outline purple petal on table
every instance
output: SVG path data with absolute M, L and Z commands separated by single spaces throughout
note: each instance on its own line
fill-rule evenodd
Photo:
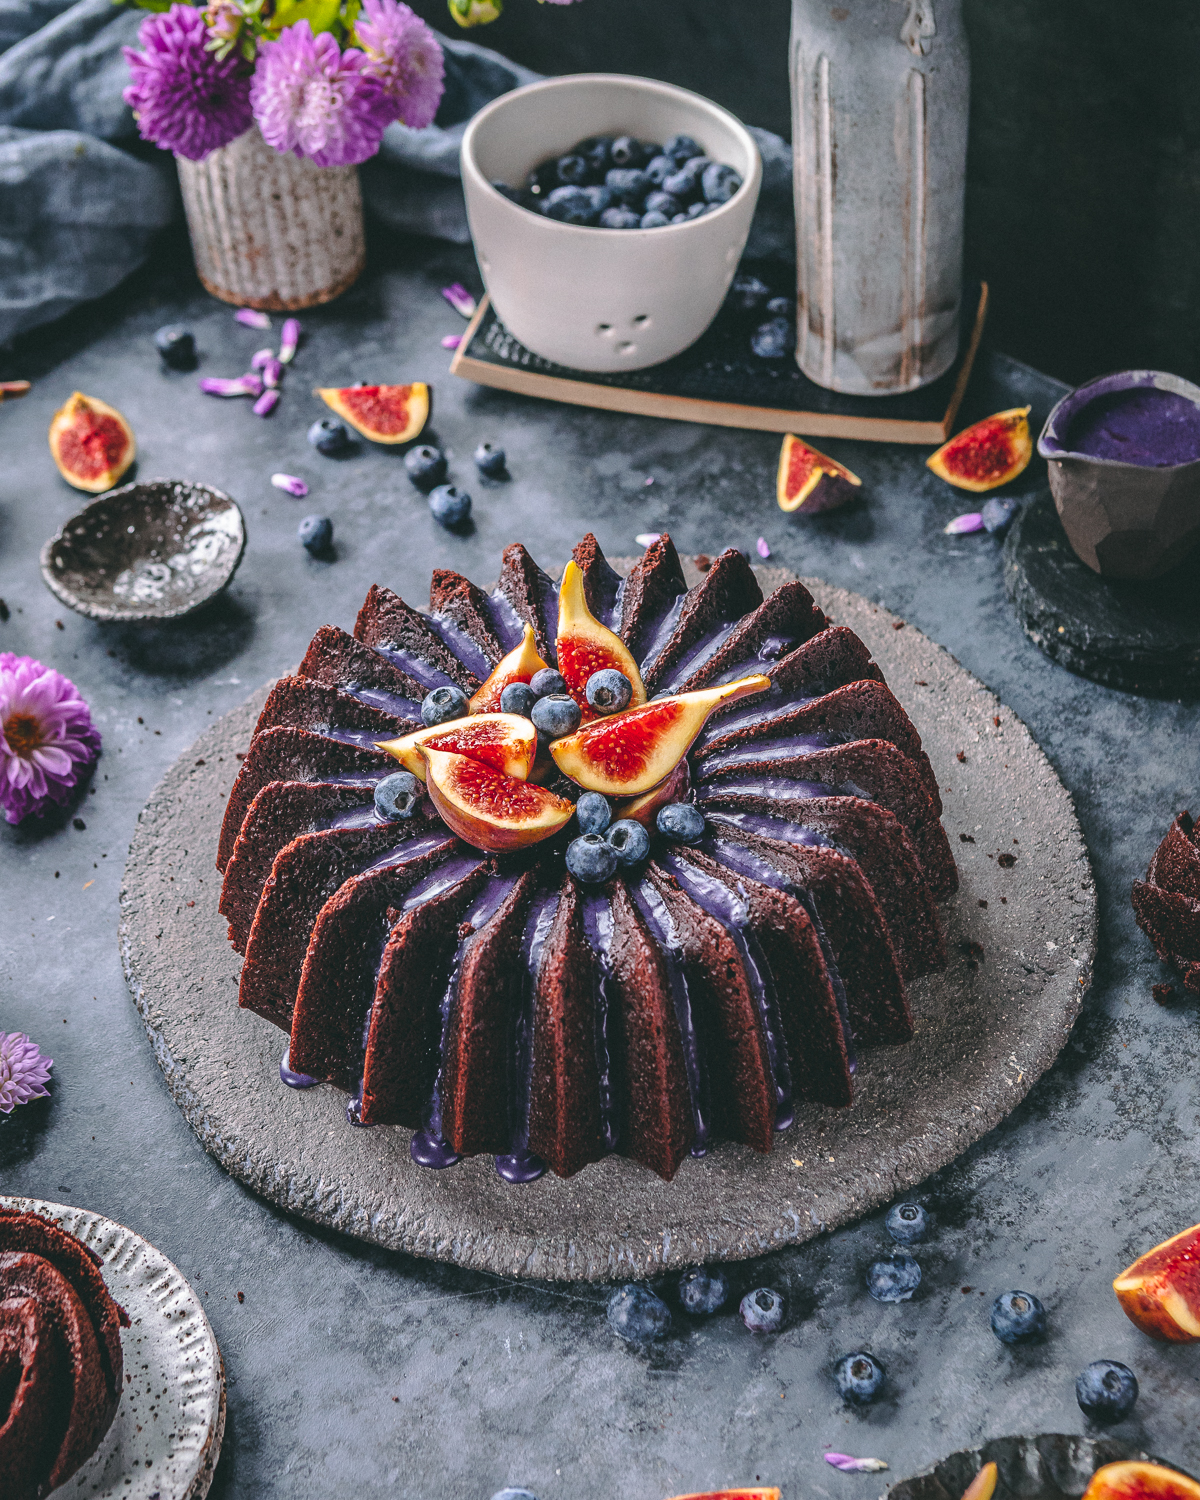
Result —
M 274 351 L 269 348 L 265 348 L 256 352 L 252 358 L 251 363 L 251 370 L 258 371 L 262 370 L 269 361 L 275 358 Z
M 281 473 L 276 473 L 271 476 L 270 484 L 296 498 L 302 498 L 308 494 L 308 486 L 303 480 L 297 477 Z
M 222 397 L 258 396 L 263 388 L 258 376 L 254 374 L 233 379 L 227 379 L 211 377 L 202 377 L 199 382 L 199 387 L 202 393 Z
M 302 330 L 299 320 L 292 318 L 287 318 L 284 323 L 281 332 L 281 341 L 279 355 L 280 362 L 284 364 L 290 363 L 297 349 Z
M 262 377 L 264 385 L 269 389 L 275 389 L 280 385 L 284 365 L 272 354 L 262 369 Z
M 869 1473 L 887 1470 L 889 1466 L 885 1461 L 872 1457 L 858 1458 L 844 1454 L 831 1452 L 827 1452 L 824 1456 L 826 1462 L 844 1472 L 858 1472 Z
M 635 542 L 644 548 L 650 546 L 660 538 L 661 533 L 642 533 L 636 535 Z
M 270 329 L 270 318 L 266 313 L 259 310 L 248 308 L 240 308 L 234 314 L 235 320 L 244 326 L 260 330 Z
M 966 513 L 956 517 L 943 528 L 945 534 L 956 535 L 976 532 L 984 529 L 984 522 L 981 513 Z
M 267 388 L 257 400 L 252 408 L 255 415 L 261 417 L 269 416 L 279 401 L 281 393 L 277 388 Z
M 469 318 L 475 313 L 477 304 L 474 298 L 461 283 L 456 282 L 442 289 L 442 294 L 454 309 L 465 318 Z
M 757 540 L 756 544 L 756 548 L 758 555 L 765 560 L 771 556 L 771 550 L 768 544 L 764 538 L 760 536 Z
M 462 335 L 447 335 L 442 338 L 440 342 L 442 348 L 453 350 L 458 348 L 462 341 Z

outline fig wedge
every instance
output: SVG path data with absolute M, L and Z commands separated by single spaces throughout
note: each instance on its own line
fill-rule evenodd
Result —
M 452 832 L 469 845 L 494 853 L 519 849 L 548 839 L 564 827 L 574 813 L 574 804 L 545 789 L 503 774 L 468 757 L 423 746 L 421 752 L 427 762 L 426 782 L 431 802 Z
M 617 804 L 613 811 L 612 821 L 631 820 L 639 822 L 653 833 L 658 810 L 669 803 L 683 801 L 690 787 L 691 779 L 688 761 L 684 757 L 664 781 L 647 793 Z
M 593 616 L 586 602 L 583 574 L 575 560 L 566 564 L 559 592 L 559 610 L 556 645 L 559 671 L 566 682 L 569 693 L 582 709 L 584 724 L 599 717 L 588 705 L 586 695 L 587 682 L 594 672 L 606 669 L 615 669 L 628 677 L 633 689 L 629 709 L 646 704 L 647 696 L 636 661 L 623 641 Z
M 777 501 L 781 510 L 809 515 L 838 508 L 852 501 L 861 489 L 862 481 L 848 469 L 791 434 L 786 434 L 782 444 L 777 474 Z
M 49 443 L 52 457 L 64 479 L 75 488 L 97 494 L 113 489 L 128 470 L 136 457 L 136 444 L 132 428 L 119 411 L 101 400 L 76 391 L 54 415 L 49 430 Z
M 430 387 L 421 381 L 408 385 L 379 385 L 342 388 L 319 388 L 314 392 L 334 411 L 369 441 L 386 445 L 409 443 L 418 436 L 428 420 L 431 401 Z
M 392 740 L 376 742 L 377 747 L 392 755 L 409 771 L 421 778 L 425 779 L 426 763 L 420 748 L 426 747 L 465 756 L 513 778 L 524 781 L 532 771 L 537 751 L 537 732 L 530 720 L 514 714 L 490 713 L 476 715 L 423 729 Z
M 687 753 L 712 711 L 739 699 L 765 692 L 771 687 L 768 677 L 758 674 L 730 683 L 655 700 L 643 706 L 600 719 L 550 744 L 550 753 L 559 769 L 579 786 L 611 796 L 632 797 L 651 790 L 665 780 Z
M 1020 475 L 1031 460 L 1033 448 L 1028 422 L 1029 406 L 999 412 L 964 429 L 935 451 L 925 462 L 932 471 L 953 486 L 967 491 L 981 493 L 994 489 Z
M 1138 1461 L 1126 1461 L 1107 1464 L 1094 1472 L 1082 1500 L 1200 1500 L 1200 1483 L 1183 1474 L 1158 1464 Z
M 499 662 L 468 703 L 472 715 L 499 711 L 501 695 L 505 687 L 514 682 L 528 683 L 536 672 L 548 666 L 537 651 L 533 629 L 526 623 L 522 641 Z
M 1138 1328 L 1157 1340 L 1172 1342 L 1192 1342 L 1200 1340 L 1200 1225 L 1196 1225 L 1172 1237 L 1141 1256 L 1113 1282 L 1113 1288 L 1124 1312 Z

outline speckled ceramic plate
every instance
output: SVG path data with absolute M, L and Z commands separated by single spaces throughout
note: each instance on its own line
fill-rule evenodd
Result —
M 223 1363 L 216 1341 L 198 1298 L 177 1267 L 144 1239 L 123 1226 L 90 1211 L 31 1198 L 0 1195 L 0 1206 L 47 1217 L 100 1255 L 108 1291 L 130 1316 L 131 1326 L 121 1333 L 126 1384 L 113 1422 L 93 1457 L 52 1495 L 57 1500 L 201 1500 L 208 1492 L 222 1443 L 226 1411 Z
M 920 1474 L 899 1482 L 888 1489 L 885 1500 L 958 1500 L 985 1462 L 996 1462 L 998 1470 L 997 1500 L 1075 1500 L 1083 1494 L 1095 1470 L 1109 1463 L 1130 1460 L 1146 1461 L 1150 1456 L 1133 1445 L 1116 1438 L 1053 1434 L 999 1438 L 972 1449 L 956 1452 Z
M 217 908 L 221 880 L 213 866 L 223 808 L 268 688 L 213 725 L 171 768 L 139 818 L 122 888 L 121 944 L 128 981 L 175 1100 L 206 1148 L 237 1178 L 287 1211 L 391 1248 L 508 1275 L 569 1280 L 627 1279 L 707 1260 L 748 1258 L 851 1221 L 945 1166 L 1008 1114 L 1061 1051 L 1088 988 L 1095 945 L 1096 905 L 1091 869 L 1070 796 L 1020 720 L 942 648 L 861 596 L 806 580 L 827 615 L 861 635 L 921 734 L 942 787 L 945 824 L 959 864 L 962 889 L 944 908 L 950 966 L 910 986 L 917 1036 L 907 1046 L 864 1049 L 848 1110 L 803 1106 L 766 1156 L 723 1142 L 702 1159 L 685 1159 L 671 1184 L 623 1157 L 610 1156 L 565 1181 L 550 1175 L 522 1187 L 500 1181 L 490 1155 L 431 1172 L 411 1162 L 407 1129 L 354 1130 L 345 1123 L 345 1096 L 328 1087 L 290 1091 L 277 1078 L 286 1035 L 235 1003 L 240 966 Z M 791 576 L 762 568 L 764 590 Z

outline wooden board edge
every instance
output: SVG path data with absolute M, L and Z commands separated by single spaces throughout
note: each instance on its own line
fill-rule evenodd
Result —
M 460 367 L 465 358 L 464 353 L 469 347 L 490 306 L 490 296 L 485 292 L 470 319 L 450 362 L 449 373 L 453 375 L 461 375 Z M 468 361 L 472 364 L 479 363 L 475 361 Z M 469 379 L 474 377 L 464 376 Z
M 966 353 L 942 421 L 942 435 L 938 441 L 943 442 L 949 438 L 967 389 L 983 334 L 989 305 L 989 287 L 987 281 L 981 281 L 979 300 L 973 327 Z

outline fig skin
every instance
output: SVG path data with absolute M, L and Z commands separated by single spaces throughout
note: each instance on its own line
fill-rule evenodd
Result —
M 960 489 L 976 493 L 990 491 L 1018 477 L 1028 465 L 1034 451 L 1028 423 L 1029 405 L 996 413 L 962 430 L 933 453 L 926 462 L 931 471 L 950 484 Z
M 628 708 L 636 708 L 647 702 L 647 695 L 636 661 L 623 641 L 593 616 L 586 602 L 583 572 L 572 558 L 566 565 L 559 591 L 559 611 L 556 646 L 559 670 L 572 697 L 581 708 L 584 724 L 600 717 L 588 704 L 586 693 L 587 682 L 594 672 L 610 668 L 622 673 L 632 685 L 632 695 Z
M 777 502 L 782 511 L 809 515 L 839 508 L 857 498 L 863 482 L 848 469 L 791 434 L 786 434 L 782 444 L 777 475 Z
M 664 781 L 647 793 L 618 804 L 613 813 L 612 821 L 631 820 L 642 824 L 651 833 L 655 832 L 657 814 L 660 808 L 671 803 L 685 800 L 691 784 L 690 767 L 685 756 Z
M 532 626 L 526 624 L 521 642 L 501 660 L 469 701 L 469 711 L 472 715 L 495 712 L 500 709 L 500 699 L 504 688 L 514 682 L 528 683 L 537 671 L 546 669 L 548 664 L 542 659 L 537 650 Z
M 404 768 L 424 780 L 427 768 L 421 747 L 438 749 L 467 757 L 518 780 L 527 781 L 535 761 L 537 750 L 537 730 L 529 720 L 514 714 L 488 713 L 471 716 L 426 728 L 392 740 L 376 742 L 377 746 L 395 757 Z
M 1200 1500 L 1200 1483 L 1174 1470 L 1150 1462 L 1126 1461 L 1104 1465 L 1093 1474 L 1082 1500 Z
M 76 391 L 54 415 L 49 430 L 50 451 L 62 477 L 75 488 L 89 493 L 100 494 L 116 486 L 137 457 L 136 441 L 130 424 L 118 410 L 101 400 Z
M 407 385 L 383 385 L 340 388 L 317 388 L 314 392 L 340 417 L 369 441 L 386 445 L 396 445 L 412 442 L 424 428 L 429 418 L 432 400 L 430 387 L 421 381 Z
M 562 829 L 574 814 L 574 804 L 538 786 L 505 775 L 465 756 L 423 747 L 421 752 L 427 762 L 426 785 L 435 809 L 453 833 L 468 844 L 492 853 L 501 853 L 544 841 Z
M 1183 1343 L 1200 1341 L 1200 1225 L 1196 1225 L 1172 1237 L 1141 1256 L 1113 1282 L 1113 1289 L 1124 1312 L 1139 1329 L 1158 1341 Z

